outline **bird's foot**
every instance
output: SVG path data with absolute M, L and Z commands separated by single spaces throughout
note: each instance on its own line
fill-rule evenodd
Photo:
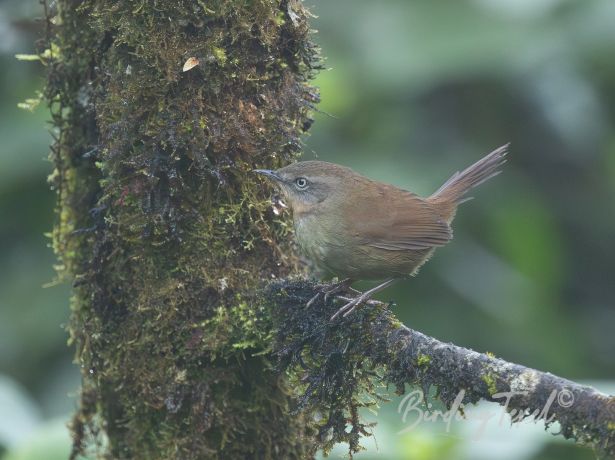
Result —
M 307 308 L 311 307 L 319 298 L 323 297 L 326 304 L 329 296 L 338 292 L 348 289 L 356 293 L 360 292 L 350 288 L 350 284 L 352 284 L 352 280 L 348 278 L 332 285 L 328 285 L 319 290 L 314 297 L 313 297 L 307 302 L 306 307 Z
M 345 317 L 352 313 L 358 306 L 369 301 L 372 295 L 365 295 L 369 293 L 367 291 L 351 300 L 337 311 L 330 319 L 332 321 L 341 315 Z
M 389 279 L 381 284 L 363 293 L 352 299 L 337 311 L 330 319 L 332 321 L 339 317 L 341 314 L 344 318 L 349 315 L 359 306 L 365 303 L 369 303 L 373 295 L 391 285 L 394 281 L 394 279 Z M 348 300 L 347 298 L 339 297 L 344 300 Z

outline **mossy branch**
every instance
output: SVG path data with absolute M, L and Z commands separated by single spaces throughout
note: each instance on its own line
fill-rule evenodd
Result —
M 426 396 L 431 388 L 436 388 L 436 396 L 450 409 L 461 393 L 463 405 L 485 400 L 505 406 L 514 423 L 532 416 L 545 419 L 546 426 L 559 421 L 562 436 L 593 447 L 602 455 L 610 458 L 615 456 L 615 397 L 603 394 L 593 388 L 547 373 L 502 360 L 490 355 L 440 341 L 402 325 L 383 303 L 373 302 L 358 309 L 348 317 L 333 321 L 328 318 L 340 305 L 331 300 L 305 307 L 306 302 L 316 293 L 317 285 L 300 279 L 274 283 L 266 293 L 266 299 L 273 304 L 277 331 L 275 351 L 280 361 L 280 368 L 297 372 L 297 383 L 302 386 L 299 408 L 317 411 L 322 417 L 319 440 L 327 451 L 337 442 L 349 442 L 351 453 L 359 450 L 359 435 L 368 433 L 368 428 L 359 419 L 357 412 L 360 407 L 372 406 L 384 396 L 378 392 L 378 384 L 393 385 L 399 394 L 403 394 L 407 384 L 420 386 Z M 352 427 L 347 433 L 347 424 Z
M 449 405 L 460 388 L 466 391 L 464 402 L 495 398 L 493 393 L 516 387 L 532 389 L 528 396 L 511 401 L 510 408 L 540 407 L 553 384 L 571 389 L 577 404 L 556 414 L 565 434 L 613 454 L 613 399 L 578 385 L 431 339 L 404 327 L 382 306 L 360 308 L 345 320 L 329 322 L 333 306 L 320 304 L 303 308 L 316 289 L 313 283 L 286 280 L 259 292 L 263 279 L 281 279 L 296 271 L 289 219 L 269 212 L 270 193 L 251 171 L 255 168 L 277 168 L 297 158 L 302 136 L 310 127 L 318 93 L 308 82 L 320 67 L 319 51 L 310 38 L 309 12 L 296 0 L 249 2 L 238 0 L 136 2 L 125 0 L 59 0 L 46 10 L 48 33 L 40 55 L 47 67 L 45 97 L 50 108 L 55 137 L 50 156 L 55 168 L 49 180 L 57 192 L 57 218 L 52 237 L 60 275 L 74 282 L 68 331 L 82 372 L 81 399 L 72 424 L 73 458 L 162 459 L 313 458 L 318 446 L 328 451 L 335 442 L 346 441 L 353 453 L 370 428 L 360 421 L 357 409 L 380 402 L 379 383 L 392 383 L 402 392 L 406 383 L 438 388 L 440 398 Z M 299 394 L 298 417 L 288 413 Z M 186 60 L 200 63 L 185 70 Z

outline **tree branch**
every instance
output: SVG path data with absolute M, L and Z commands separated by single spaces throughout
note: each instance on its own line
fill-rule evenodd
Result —
M 427 396 L 430 387 L 436 387 L 436 397 L 450 408 L 463 390 L 463 404 L 476 403 L 481 399 L 505 405 L 514 423 L 530 416 L 544 418 L 546 425 L 559 421 L 562 436 L 593 447 L 601 454 L 610 457 L 615 457 L 615 399 L 592 388 L 551 374 L 526 367 L 435 339 L 401 324 L 383 303 L 374 302 L 356 310 L 351 316 L 331 322 L 329 318 L 340 305 L 330 299 L 326 304 L 321 301 L 306 309 L 305 304 L 315 294 L 316 284 L 299 279 L 272 284 L 266 296 L 275 303 L 274 317 L 278 321 L 275 353 L 280 357 L 280 368 L 297 370 L 302 392 L 299 402 L 300 409 L 317 411 L 323 418 L 319 439 L 326 452 L 336 442 L 349 442 L 351 454 L 361 448 L 358 443 L 361 434 L 369 434 L 368 429 L 357 417 L 359 407 L 372 406 L 384 397 L 377 392 L 377 382 L 395 385 L 398 393 L 403 395 L 406 384 L 419 385 Z M 346 432 L 347 421 L 352 426 L 351 433 Z M 365 400 L 360 394 L 371 396 Z

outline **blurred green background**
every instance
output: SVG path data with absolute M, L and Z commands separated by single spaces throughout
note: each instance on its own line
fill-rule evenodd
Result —
M 465 167 L 499 145 L 512 141 L 511 156 L 504 173 L 475 191 L 476 200 L 462 206 L 455 221 L 455 242 L 437 252 L 418 277 L 387 290 L 380 298 L 397 300 L 396 312 L 405 323 L 428 334 L 533 367 L 597 385 L 605 391 L 615 392 L 615 208 L 615 2 L 611 0 L 386 0 L 308 0 L 328 68 L 315 80 L 322 93 L 321 112 L 305 144 L 305 159 L 319 158 L 348 165 L 367 175 L 427 195 L 434 191 L 452 172 Z M 33 42 L 41 36 L 40 7 L 36 0 L 3 0 L 0 7 L 0 457 L 4 459 L 66 459 L 70 446 L 65 424 L 74 405 L 79 380 L 62 327 L 68 313 L 68 286 L 52 286 L 54 257 L 44 234 L 52 227 L 54 197 L 45 180 L 51 166 L 46 160 L 49 137 L 44 106 L 31 113 L 17 108 L 18 103 L 33 96 L 43 86 L 43 70 L 38 63 L 16 61 L 14 54 L 34 52 Z M 444 423 L 424 423 L 403 435 L 396 434 L 405 427 L 396 400 L 385 405 L 377 417 L 376 440 L 366 439 L 360 459 L 593 459 L 595 454 L 544 432 L 542 425 L 498 423 L 500 410 L 492 405 L 479 406 L 473 413 L 495 412 L 495 417 L 481 436 L 477 420 L 453 423 L 448 433 Z

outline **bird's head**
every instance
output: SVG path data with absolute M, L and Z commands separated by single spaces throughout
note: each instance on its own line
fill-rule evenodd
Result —
M 305 161 L 295 163 L 277 170 L 255 170 L 253 171 L 265 176 L 277 186 L 292 208 L 295 214 L 309 212 L 313 210 L 323 203 L 345 192 L 345 185 L 348 178 L 355 174 L 352 170 L 346 167 L 322 161 Z

